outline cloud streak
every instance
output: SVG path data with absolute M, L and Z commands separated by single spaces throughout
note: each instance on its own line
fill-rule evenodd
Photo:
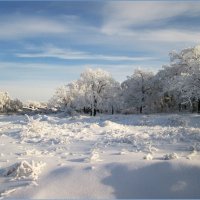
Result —
M 162 2 L 154 1 L 147 2 L 143 2 L 120 1 L 115 2 L 110 2 L 105 6 L 104 11 L 104 23 L 101 29 L 102 33 L 109 35 L 117 34 L 122 32 L 123 33 L 132 28 L 130 27 L 136 27 L 153 23 L 156 24 L 163 23 L 170 19 L 181 16 L 200 16 L 200 2 L 165 2 L 167 1 Z
M 9 39 L 14 39 L 29 38 L 34 36 L 38 36 L 56 34 L 65 34 L 70 32 L 71 28 L 66 25 L 65 25 L 57 20 L 55 20 L 43 17 L 29 16 L 15 15 L 10 17 L 6 16 L 1 16 L 0 23 L 0 39 L 4 39 L 2 40 Z
M 43 49 L 42 52 L 36 53 L 19 53 L 15 54 L 17 57 L 22 58 L 45 58 L 49 57 L 50 58 L 54 58 L 70 60 L 96 60 L 115 61 L 140 61 L 155 60 L 155 58 L 151 57 L 143 57 L 119 56 L 115 56 L 94 54 L 86 52 L 80 51 L 76 51 L 68 49 L 64 49 L 52 46 L 47 46 L 49 47 L 42 47 L 39 49 Z

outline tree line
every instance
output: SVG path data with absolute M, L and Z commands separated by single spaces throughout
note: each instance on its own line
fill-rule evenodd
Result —
M 87 69 L 81 73 L 79 79 L 61 87 L 56 90 L 54 96 L 48 101 L 47 108 L 56 109 L 59 111 L 66 111 L 70 113 L 76 112 L 83 113 L 87 113 L 94 117 L 98 113 L 107 113 L 111 114 L 118 113 L 128 114 L 135 113 L 147 113 L 168 112 L 187 111 L 200 113 L 200 46 L 195 46 L 195 47 L 183 49 L 179 52 L 174 51 L 169 54 L 170 60 L 169 65 L 163 66 L 156 74 L 150 71 L 139 69 L 135 70 L 134 73 L 121 83 L 117 81 L 107 72 L 101 69 Z M 0 93 L 0 111 L 6 108 L 5 103 L 2 99 L 3 93 Z M 10 105 L 13 104 L 10 100 Z
M 93 116 L 95 116 L 97 112 L 102 113 L 144 113 L 167 112 L 182 111 L 182 110 L 200 113 L 200 46 L 195 46 L 195 47 L 184 49 L 179 52 L 174 51 L 169 54 L 170 58 L 170 64 L 163 67 L 156 73 L 149 71 L 138 69 L 122 83 L 117 82 L 109 73 L 101 69 L 87 69 L 81 74 L 79 79 L 71 83 L 57 89 L 53 97 L 48 104 L 72 112 L 74 111 L 79 112 L 89 113 Z

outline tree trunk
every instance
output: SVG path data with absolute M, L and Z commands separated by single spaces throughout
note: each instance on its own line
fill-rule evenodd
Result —
M 91 116 L 96 116 L 97 110 L 97 99 L 96 101 L 95 97 L 94 95 L 94 99 L 91 112 Z
M 96 109 L 94 108 L 93 116 L 96 116 Z
M 140 105 L 140 115 L 142 113 L 143 109 L 142 105 L 141 107 Z
M 196 103 L 192 102 L 192 113 L 196 112 L 195 111 L 195 104 Z
M 91 104 L 90 116 L 93 116 L 93 105 Z
M 200 99 L 198 99 L 198 101 L 197 112 L 200 113 Z
M 112 116 L 114 113 L 114 109 L 112 105 Z

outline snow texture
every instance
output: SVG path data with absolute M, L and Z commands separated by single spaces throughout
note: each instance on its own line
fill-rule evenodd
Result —
M 100 115 L 95 117 L 81 116 L 66 116 L 59 114 L 55 115 L 35 115 L 31 116 L 13 115 L 8 116 L 4 115 L 0 115 L 0 198 L 11 198 L 15 199 L 20 198 L 36 199 L 55 198 L 160 198 L 200 198 L 200 124 L 200 116 L 196 114 L 169 114 L 165 115 L 161 114 L 147 115 Z

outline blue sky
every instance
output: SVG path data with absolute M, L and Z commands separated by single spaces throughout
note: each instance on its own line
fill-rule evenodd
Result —
M 169 62 L 168 53 L 172 50 L 177 50 L 198 44 L 200 41 L 200 2 L 196 1 L 42 1 L 0 1 L 0 67 L 1 71 L 0 76 L 0 90 L 8 91 L 13 98 L 17 97 L 23 101 L 32 100 L 47 101 L 53 94 L 55 88 L 69 82 L 77 79 L 82 71 L 87 67 L 96 68 L 102 68 L 110 72 L 117 81 L 122 81 L 138 67 L 155 71 L 155 72 L 163 65 Z

